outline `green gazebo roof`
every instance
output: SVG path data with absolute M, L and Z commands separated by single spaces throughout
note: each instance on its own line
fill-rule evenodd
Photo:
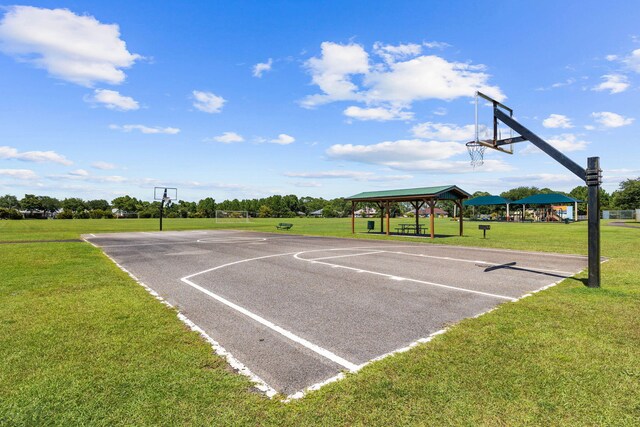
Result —
M 423 198 L 431 198 L 455 200 L 470 198 L 470 194 L 454 185 L 447 185 L 445 186 L 428 187 L 405 189 L 400 189 L 380 191 L 363 192 L 346 198 L 345 200 L 358 201 L 380 201 L 384 200 L 411 201 Z

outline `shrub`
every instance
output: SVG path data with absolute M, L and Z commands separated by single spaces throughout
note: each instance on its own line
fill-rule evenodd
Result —
M 73 214 L 73 218 L 76 219 L 89 219 L 90 217 L 90 215 L 88 211 L 78 211 Z
M 10 208 L 0 208 L 0 219 L 7 219 L 14 220 L 23 219 L 23 216 L 18 210 Z
M 63 210 L 57 214 L 56 217 L 58 219 L 73 219 L 73 212 L 69 210 Z

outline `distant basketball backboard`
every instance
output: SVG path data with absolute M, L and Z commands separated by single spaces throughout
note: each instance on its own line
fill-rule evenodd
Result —
M 154 187 L 154 200 L 163 201 L 161 200 L 168 201 L 177 201 L 177 188 L 167 187 Z

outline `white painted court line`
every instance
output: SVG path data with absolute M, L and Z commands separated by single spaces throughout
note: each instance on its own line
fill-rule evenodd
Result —
M 362 273 L 366 273 L 383 277 L 386 277 L 393 280 L 402 281 L 407 281 L 454 290 L 462 292 L 471 293 L 515 302 L 516 298 L 495 294 L 478 291 L 432 282 L 404 277 L 358 268 L 351 267 L 320 261 L 314 261 L 298 257 L 306 252 L 305 251 L 294 254 L 294 258 L 307 262 L 325 265 L 335 268 L 341 268 Z
M 342 255 L 323 257 L 311 259 L 308 259 L 308 261 L 314 261 L 339 258 L 351 257 L 381 253 L 388 252 L 386 251 L 372 251 L 374 252 L 369 252 L 353 254 Z
M 186 278 L 182 278 L 181 281 L 187 284 L 246 316 L 276 332 L 289 339 L 340 365 L 352 372 L 357 370 L 358 366 L 329 351 L 298 336 L 289 331 L 234 303 L 200 286 Z
M 446 260 L 457 262 L 473 263 L 475 264 L 479 263 L 484 264 L 490 266 L 500 266 L 505 264 L 503 263 L 498 263 L 479 260 L 475 260 L 458 258 L 440 256 L 421 254 L 415 254 L 397 251 L 380 251 L 382 252 L 417 257 Z M 576 273 L 552 269 L 518 265 L 513 266 L 514 268 L 523 269 L 546 272 L 550 272 L 555 273 L 568 275 L 572 276 Z M 504 267 L 508 269 L 508 266 Z
M 267 384 L 264 380 L 254 373 L 247 367 L 237 359 L 221 345 L 210 336 L 206 332 L 187 317 L 171 304 L 163 298 L 154 290 L 145 284 L 113 258 L 104 252 L 101 252 L 119 268 L 133 279 L 137 283 L 141 286 L 156 299 L 166 306 L 176 310 L 178 319 L 184 323 L 192 330 L 199 333 L 211 346 L 216 354 L 226 359 L 227 363 L 239 373 L 249 378 L 257 389 L 265 393 L 267 397 L 272 398 L 279 393 L 276 390 Z M 99 249 L 101 248 L 88 240 L 84 239 L 90 244 Z
M 276 254 L 248 259 L 241 260 L 229 263 L 186 276 L 180 279 L 181 281 L 237 311 L 289 339 L 344 367 L 350 371 L 355 371 L 359 366 L 351 362 L 319 346 L 308 341 L 248 310 L 222 297 L 195 283 L 189 279 L 202 274 L 224 268 L 232 265 L 264 259 L 290 255 L 295 253 L 285 253 L 283 254 Z

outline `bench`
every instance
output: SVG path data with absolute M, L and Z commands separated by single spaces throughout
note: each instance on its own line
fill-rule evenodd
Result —
M 278 229 L 284 230 L 288 230 L 292 228 L 293 226 L 293 224 L 289 223 L 280 223 L 275 227 Z

